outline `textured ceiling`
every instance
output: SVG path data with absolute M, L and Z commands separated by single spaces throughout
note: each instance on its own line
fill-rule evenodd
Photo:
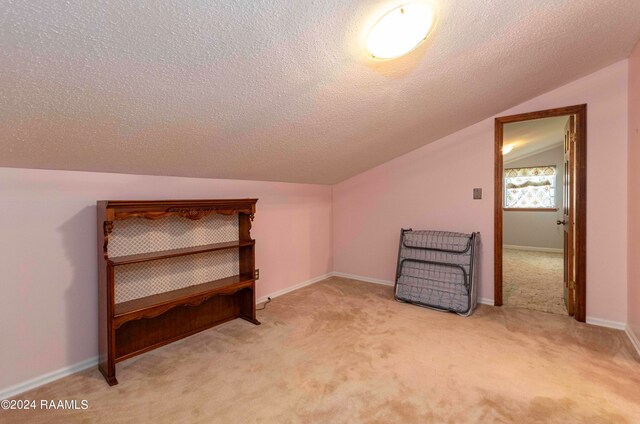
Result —
M 503 145 L 513 145 L 513 150 L 504 156 L 504 162 L 507 163 L 535 153 L 544 151 L 557 146 L 562 146 L 564 141 L 564 129 L 569 116 L 561 116 L 534 120 L 511 123 L 504 125 L 503 141 Z
M 628 56 L 640 33 L 640 0 L 439 0 L 440 22 L 431 37 L 409 56 L 385 63 L 368 60 L 362 52 L 363 33 L 374 19 L 399 2 L 375 0 L 163 0 L 70 0 L 66 1 L 0 0 L 0 166 L 324 183 L 335 183 Z

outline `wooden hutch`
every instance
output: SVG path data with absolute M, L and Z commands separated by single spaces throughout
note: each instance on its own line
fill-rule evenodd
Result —
M 117 384 L 116 363 L 238 317 L 257 325 L 255 302 L 255 241 L 249 236 L 257 199 L 237 199 L 231 200 L 123 201 L 97 201 L 99 288 L 99 369 L 111 386 Z

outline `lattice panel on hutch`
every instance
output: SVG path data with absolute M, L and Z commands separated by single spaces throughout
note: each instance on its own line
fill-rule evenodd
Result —
M 108 252 L 109 256 L 113 257 L 205 245 L 209 244 L 234 241 L 238 240 L 239 228 L 238 215 L 222 215 L 212 214 L 195 221 L 183 216 L 168 216 L 162 219 L 152 220 L 136 217 L 114 222 L 112 231 L 109 237 Z
M 239 317 L 257 325 L 255 305 L 255 241 L 249 236 L 257 199 L 231 200 L 127 201 L 98 201 L 99 317 L 99 368 L 110 385 L 116 384 L 115 363 L 232 319 Z
M 151 262 L 134 263 L 115 268 L 114 272 L 115 282 L 115 304 L 149 296 L 233 276 L 239 274 L 239 254 L 237 250 L 232 250 L 208 252 L 186 256 L 163 259 Z

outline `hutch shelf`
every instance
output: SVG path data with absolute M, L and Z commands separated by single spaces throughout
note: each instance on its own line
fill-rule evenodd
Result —
M 257 199 L 235 199 L 231 200 L 121 201 L 97 201 L 98 235 L 99 296 L 99 369 L 110 385 L 116 385 L 116 363 L 238 317 L 257 325 L 255 302 L 255 241 L 249 236 Z

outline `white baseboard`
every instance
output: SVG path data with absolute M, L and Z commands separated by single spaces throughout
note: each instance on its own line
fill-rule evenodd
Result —
M 333 276 L 345 278 L 352 279 L 365 282 L 389 286 L 393 286 L 396 284 L 392 281 L 379 279 L 375 278 L 356 275 L 338 272 L 333 272 L 329 275 Z
M 51 372 L 7 388 L 0 391 L 0 400 L 7 399 L 13 397 L 30 390 L 53 381 L 66 377 L 89 368 L 97 366 L 98 362 L 97 356 Z M 315 283 L 330 277 L 332 273 L 328 273 L 303 282 L 287 288 L 272 293 L 257 300 L 257 303 L 261 303 L 267 300 L 268 297 L 274 298 Z
M 503 249 L 521 250 L 528 251 L 542 252 L 555 253 L 562 253 L 565 251 L 562 249 L 553 248 L 535 247 L 526 246 L 508 245 L 503 245 Z
M 96 356 L 70 366 L 64 367 L 46 374 L 34 378 L 2 390 L 0 393 L 0 400 L 8 399 L 35 388 L 48 383 L 98 365 L 98 357 Z
M 620 330 L 625 330 L 626 326 L 626 323 L 619 322 L 602 319 L 598 318 L 588 317 L 586 319 L 586 323 L 589 324 L 608 328 Z
M 627 324 L 625 327 L 625 331 L 630 340 L 632 344 L 635 348 L 639 356 L 640 356 L 640 341 L 629 325 Z
M 360 281 L 389 286 L 394 286 L 395 284 L 393 281 L 385 280 L 369 277 L 362 276 L 351 274 L 336 272 L 331 273 L 332 276 L 347 278 Z M 494 300 L 486 298 L 478 298 L 477 302 L 481 304 L 489 305 L 494 306 Z
M 305 281 L 283 289 L 277 291 L 267 295 L 261 297 L 256 300 L 256 304 L 262 303 L 266 301 L 270 298 L 272 299 L 302 288 L 318 282 L 328 278 L 332 276 L 332 273 L 326 273 L 328 274 L 321 275 Z
M 37 387 L 73 374 L 98 365 L 98 356 L 77 363 L 40 376 L 7 388 L 0 391 L 0 400 L 11 398 Z M 352 279 L 360 281 L 388 286 L 395 286 L 393 281 L 337 272 L 331 272 L 326 274 L 319 276 L 259 298 L 255 303 L 261 303 L 265 301 L 269 298 L 275 298 L 334 276 Z M 600 326 L 617 329 L 624 330 L 640 355 L 640 342 L 627 324 L 595 318 L 587 318 L 587 323 Z M 477 303 L 489 305 L 494 305 L 493 299 L 479 298 Z
M 267 296 L 260 298 L 257 303 L 261 303 L 267 300 L 268 297 L 274 298 L 323 280 L 333 276 L 351 279 L 359 281 L 389 286 L 393 286 L 396 284 L 393 281 L 339 272 L 332 272 L 279 291 Z M 628 325 L 624 323 L 596 318 L 587 317 L 586 322 L 588 324 L 625 331 L 640 356 L 640 342 Z M 477 303 L 487 305 L 494 306 L 494 300 L 486 298 L 478 298 Z

